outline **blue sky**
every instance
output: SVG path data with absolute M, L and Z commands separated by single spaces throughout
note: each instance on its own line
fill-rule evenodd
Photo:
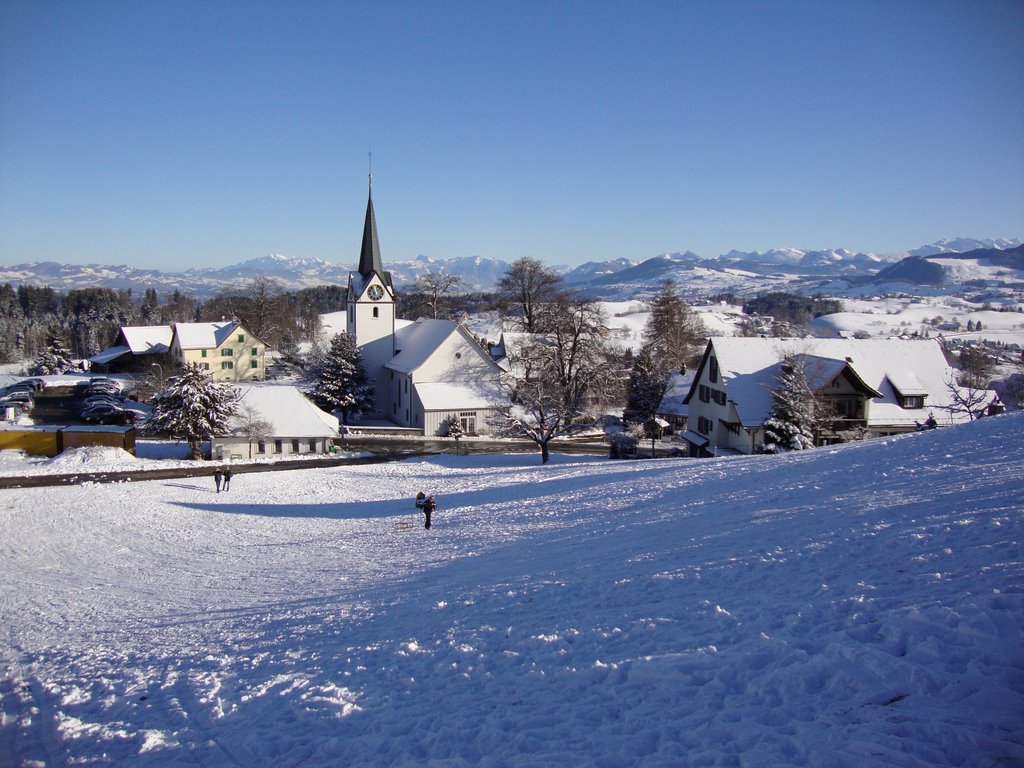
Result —
M 274 252 L 347 264 L 357 261 L 366 196 L 367 152 L 373 151 L 374 197 L 384 261 L 481 255 L 508 260 L 530 255 L 556 265 L 691 250 L 703 256 L 784 246 L 892 252 L 951 237 L 1024 237 L 1024 1 L 710 2 L 193 2 L 0 0 L 0 262 L 122 263 L 173 270 L 233 264 Z

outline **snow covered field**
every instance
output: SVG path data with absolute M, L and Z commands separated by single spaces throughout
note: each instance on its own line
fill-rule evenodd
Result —
M 954 428 L 776 457 L 625 462 L 561 456 L 540 467 L 535 455 L 441 457 L 382 465 L 242 475 L 220 496 L 207 478 L 1 491 L 0 504 L 0 765 L 263 766 L 419 765 L 1010 766 L 1024 763 L 1024 459 L 1019 448 L 1024 416 L 1009 415 Z M 424 532 L 411 498 L 419 488 L 440 494 L 434 527 Z

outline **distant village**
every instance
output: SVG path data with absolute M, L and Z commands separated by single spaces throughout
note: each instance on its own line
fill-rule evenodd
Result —
M 558 440 L 589 438 L 620 458 L 659 455 L 695 458 L 794 450 L 957 424 L 1021 406 L 1024 371 L 1019 343 L 982 339 L 983 320 L 952 321 L 936 316 L 882 337 L 818 323 L 843 312 L 842 301 L 774 293 L 745 301 L 731 296 L 712 297 L 707 304 L 743 304 L 743 314 L 730 333 L 714 332 L 669 279 L 643 305 L 644 325 L 617 334 L 606 304 L 565 289 L 557 273 L 528 257 L 511 264 L 493 294 L 459 294 L 459 279 L 440 271 L 427 273 L 407 292 L 398 291 L 381 253 L 371 188 L 357 266 L 345 284 L 284 293 L 269 278 L 257 278 L 241 290 L 223 292 L 203 305 L 178 292 L 163 298 L 89 287 L 61 296 L 48 288 L 0 286 L 0 334 L 8 371 L 0 381 L 0 448 L 53 455 L 70 447 L 96 443 L 132 449 L 138 433 L 188 440 L 200 457 L 230 462 L 333 452 L 346 434 L 400 434 L 408 437 L 518 439 L 534 443 L 545 461 Z M 205 414 L 187 413 L 187 402 L 208 402 Z M 482 334 L 470 317 L 492 318 Z

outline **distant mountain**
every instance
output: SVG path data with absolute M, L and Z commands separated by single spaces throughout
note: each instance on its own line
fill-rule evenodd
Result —
M 624 300 L 651 295 L 670 277 L 684 295 L 695 298 L 725 292 L 752 294 L 774 289 L 803 293 L 821 291 L 839 295 L 846 289 L 888 283 L 925 286 L 944 291 L 943 286 L 1021 282 L 1020 240 L 944 240 L 907 252 L 888 254 L 855 253 L 844 249 L 806 250 L 787 248 L 748 252 L 732 251 L 713 258 L 703 258 L 692 252 L 666 253 L 639 262 L 625 258 L 557 268 L 565 285 L 595 298 Z M 178 290 L 204 300 L 227 288 L 243 286 L 257 276 L 270 277 L 288 291 L 325 284 L 344 285 L 354 265 L 338 265 L 317 258 L 303 259 L 273 254 L 226 267 L 191 269 L 178 273 L 124 266 L 66 265 L 50 262 L 34 262 L 0 268 L 0 283 L 46 285 L 62 291 L 85 287 L 142 290 L 153 287 L 162 295 Z M 509 266 L 505 261 L 480 256 L 440 260 L 421 255 L 410 261 L 386 263 L 399 290 L 413 285 L 418 277 L 430 271 L 444 271 L 460 277 L 462 291 L 492 291 Z M 952 248 L 976 245 L 963 254 Z
M 1001 287 L 1024 287 L 1024 245 L 1007 248 L 985 247 L 963 253 L 941 252 L 931 255 L 920 255 L 910 256 L 878 272 L 869 279 L 872 284 L 906 283 L 912 285 L 936 287 L 946 286 Z

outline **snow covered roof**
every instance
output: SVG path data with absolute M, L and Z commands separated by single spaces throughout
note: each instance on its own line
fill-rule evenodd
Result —
M 662 400 L 657 410 L 658 414 L 688 416 L 689 407 L 684 401 L 688 393 L 696 374 L 696 370 L 692 369 L 682 373 L 677 371 L 672 373 L 667 384 Z
M 182 349 L 208 349 L 217 348 L 226 341 L 237 328 L 241 328 L 241 324 L 236 321 L 224 321 L 220 322 L 196 323 L 174 323 L 174 333 L 178 338 L 178 342 Z
M 814 362 L 829 360 L 828 371 L 820 375 L 814 374 L 815 382 L 823 384 L 828 372 L 836 373 L 846 365 L 868 386 L 881 394 L 871 401 L 869 425 L 911 426 L 930 410 L 939 410 L 953 402 L 947 385 L 952 373 L 937 340 L 877 339 L 774 339 L 735 337 L 714 337 L 710 343 L 717 360 L 729 399 L 735 402 L 742 424 L 746 427 L 759 426 L 772 409 L 772 390 L 776 383 L 782 359 L 787 354 L 801 355 Z M 893 381 L 916 389 L 912 392 L 899 390 L 903 394 L 925 395 L 924 409 L 905 409 L 899 404 Z
M 425 411 L 454 411 L 472 409 L 490 408 L 508 403 L 508 396 L 496 382 L 468 382 L 462 383 L 431 382 L 414 384 Z
M 452 335 L 459 332 L 459 324 L 453 321 L 432 319 L 420 319 L 399 329 L 396 325 L 395 344 L 398 354 L 386 364 L 386 368 L 404 373 L 410 373 L 423 365 L 436 350 Z
M 131 352 L 136 355 L 145 354 L 153 354 L 167 352 L 170 347 L 174 331 L 173 327 L 169 325 L 161 325 L 157 326 L 122 326 L 120 332 Z
M 271 425 L 270 435 L 277 437 L 333 437 L 338 435 L 338 419 L 315 406 L 295 386 L 282 384 L 252 383 L 233 385 L 240 391 L 239 412 L 248 406 L 255 410 L 263 420 Z M 236 412 L 235 421 L 239 418 Z
M 102 365 L 110 362 L 131 352 L 130 347 L 121 345 L 123 346 L 115 346 L 102 351 L 88 358 L 91 363 Z

